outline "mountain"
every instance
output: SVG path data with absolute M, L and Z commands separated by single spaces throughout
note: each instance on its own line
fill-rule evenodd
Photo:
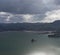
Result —
M 23 30 L 32 31 L 53 31 L 60 30 L 60 20 L 58 20 L 52 23 L 0 23 L 0 31 L 25 31 Z
M 52 27 L 56 29 L 60 29 L 60 20 L 56 20 L 58 21 L 54 21 L 52 24 Z

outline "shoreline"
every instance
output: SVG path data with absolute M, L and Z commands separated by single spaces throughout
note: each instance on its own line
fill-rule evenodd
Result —
M 26 31 L 0 31 L 0 33 L 5 32 L 29 32 L 41 34 L 50 34 L 54 32 L 55 31 L 30 31 L 24 30 Z

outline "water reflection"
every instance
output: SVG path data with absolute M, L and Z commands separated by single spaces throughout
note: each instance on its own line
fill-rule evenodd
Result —
M 42 52 L 32 52 L 28 54 L 26 55 L 46 55 L 46 53 Z
M 60 38 L 56 39 L 56 38 L 48 38 L 48 36 L 47 35 L 39 35 L 39 34 L 34 34 L 34 33 L 26 33 L 26 32 L 9 32 L 9 33 L 0 33 L 1 38 L 0 38 L 0 55 L 60 55 Z M 34 42 L 32 43 L 31 40 Z M 32 37 L 34 40 L 32 40 Z M 35 41 L 35 40 L 37 40 Z M 3 50 L 5 50 L 3 51 Z
M 50 53 L 42 52 L 34 52 L 27 55 L 56 55 L 54 53 Z
M 26 44 L 26 50 L 25 48 L 26 51 L 21 55 L 60 55 L 60 38 L 58 39 L 54 38 L 56 39 L 52 38 L 48 38 L 47 35 L 36 35 L 32 37 L 35 37 L 33 38 L 37 40 L 37 41 L 33 43 L 29 42 L 29 44 Z M 30 38 L 32 38 L 31 36 Z M 29 39 L 28 38 L 28 40 L 29 40 Z M 27 47 L 27 45 L 28 45 L 28 46 Z
M 39 49 L 33 50 L 31 50 L 25 54 L 28 55 L 60 55 L 60 48 L 52 46 L 45 46 L 47 47 L 43 47 Z

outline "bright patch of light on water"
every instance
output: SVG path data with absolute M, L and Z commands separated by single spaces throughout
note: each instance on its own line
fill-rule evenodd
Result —
M 29 53 L 29 55 L 46 55 L 46 53 L 42 52 L 32 52 L 34 53 Z
M 47 46 L 43 47 L 40 47 L 39 50 L 37 46 L 37 49 L 33 49 L 35 50 L 31 49 L 30 51 L 27 51 L 26 55 L 60 55 L 60 48 L 55 46 Z
M 34 51 L 36 52 L 31 51 L 33 52 L 26 54 L 29 55 L 57 55 L 55 53 L 49 52 L 42 52 Z

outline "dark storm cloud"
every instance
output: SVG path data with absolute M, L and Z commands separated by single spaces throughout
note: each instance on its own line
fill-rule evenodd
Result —
M 33 14 L 39 14 L 44 13 L 50 10 L 56 9 L 58 7 L 54 5 L 59 5 L 60 4 L 60 0 L 0 0 L 0 11 L 7 12 L 15 13 L 24 14 L 28 14 L 26 13 Z
M 2 16 L 4 16 L 4 13 L 6 13 L 7 17 L 0 17 L 0 22 L 40 22 L 42 20 L 42 21 L 45 20 L 45 18 L 47 18 L 47 20 L 46 20 L 47 23 L 47 20 L 49 20 L 49 18 L 47 18 L 47 17 L 50 17 L 50 15 L 52 15 L 52 14 L 49 14 L 50 12 L 54 14 L 57 12 L 58 13 L 58 11 L 60 11 L 60 0 L 0 0 L 0 13 L 1 15 L 0 16 L 2 15 Z M 49 15 L 46 15 L 47 12 Z M 22 16 L 21 14 L 23 14 Z M 9 12 L 9 15 L 8 15 Z M 55 20 L 55 17 L 54 20 Z M 56 12 L 54 13 L 54 12 Z M 26 15 L 26 14 L 28 14 Z M 48 16 L 46 17 L 46 16 Z M 2 13 L 1 13 L 2 12 Z M 3 13 L 3 14 L 2 13 Z M 24 16 L 25 15 L 25 16 Z M 55 15 L 56 16 L 56 15 Z
M 13 0 L 0 0 L 0 11 L 9 12 L 16 12 L 17 6 L 16 2 L 17 3 L 15 0 L 13 3 Z
M 55 0 L 55 4 L 58 5 L 60 5 L 60 0 Z
M 47 12 L 44 10 L 48 10 L 44 5 L 42 2 L 42 0 L 0 0 L 0 11 L 9 12 L 16 13 L 25 14 L 29 13 L 34 14 Z

